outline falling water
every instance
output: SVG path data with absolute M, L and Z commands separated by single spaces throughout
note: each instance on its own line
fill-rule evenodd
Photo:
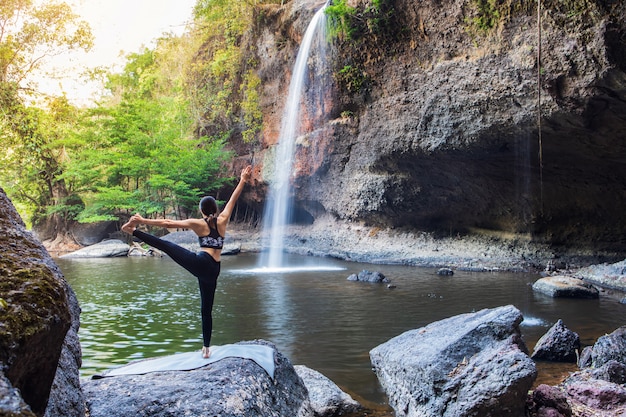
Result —
M 316 12 L 306 31 L 298 53 L 293 71 L 283 117 L 274 163 L 274 175 L 266 203 L 263 223 L 264 233 L 267 239 L 265 244 L 269 246 L 269 250 L 265 252 L 261 258 L 261 266 L 269 268 L 283 268 L 283 251 L 284 229 L 291 216 L 291 182 L 294 151 L 296 138 L 300 133 L 300 108 L 308 71 L 308 62 L 314 40 L 323 40 L 316 43 L 321 47 L 324 45 L 326 21 L 324 12 L 326 4 Z

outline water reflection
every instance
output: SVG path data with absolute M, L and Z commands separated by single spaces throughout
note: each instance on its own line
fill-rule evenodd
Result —
M 257 267 L 257 256 L 239 255 L 235 257 L 224 257 L 215 299 L 213 344 L 217 345 L 261 338 L 270 341 L 295 364 L 302 364 L 322 372 L 355 397 L 384 404 L 385 398 L 371 369 L 369 350 L 401 333 L 454 315 L 511 304 L 520 309 L 525 317 L 521 327 L 524 339 L 531 350 L 540 336 L 561 317 L 568 328 L 579 333 L 584 344 L 591 344 L 600 336 L 622 325 L 626 307 L 615 299 L 583 300 L 554 299 L 534 293 L 530 286 L 538 277 L 532 274 L 456 272 L 453 276 L 437 276 L 434 269 L 387 265 L 368 265 L 327 259 L 291 257 L 296 262 L 311 261 L 329 269 L 316 270 L 249 272 Z M 113 259 L 57 260 L 76 293 L 82 308 L 80 336 L 83 352 L 83 376 L 89 375 L 136 359 L 196 350 L 202 346 L 197 281 L 171 260 L 154 258 L 117 258 Z M 347 276 L 364 269 L 380 271 L 397 287 L 389 290 L 386 285 L 347 281 Z M 549 373 L 558 373 L 551 367 Z

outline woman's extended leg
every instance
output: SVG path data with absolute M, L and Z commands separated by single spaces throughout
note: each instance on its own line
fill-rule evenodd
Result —
M 166 253 L 171 259 L 194 275 L 197 276 L 198 269 L 201 269 L 201 265 L 198 265 L 198 260 L 195 252 L 186 249 L 172 242 L 167 241 L 136 229 L 132 233 L 132 235 L 138 238 L 145 243 Z

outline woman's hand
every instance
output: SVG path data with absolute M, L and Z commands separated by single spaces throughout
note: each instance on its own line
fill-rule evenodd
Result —
M 131 217 L 130 222 L 131 223 L 136 225 L 137 224 L 142 224 L 145 219 L 138 213 L 137 213 Z
M 246 183 L 250 180 L 252 172 L 252 167 L 253 166 L 249 165 L 241 171 L 241 182 L 242 180 L 245 184 Z

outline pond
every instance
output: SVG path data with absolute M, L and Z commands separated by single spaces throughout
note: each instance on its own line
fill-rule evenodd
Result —
M 487 273 L 457 271 L 451 276 L 438 276 L 435 269 L 393 265 L 375 265 L 320 258 L 289 256 L 289 263 L 306 267 L 288 272 L 253 271 L 259 260 L 255 253 L 222 257 L 222 272 L 218 281 L 214 310 L 213 346 L 246 340 L 263 339 L 270 341 L 295 365 L 305 365 L 324 374 L 356 399 L 369 406 L 386 404 L 386 399 L 371 368 L 369 350 L 402 333 L 454 315 L 511 304 L 523 312 L 522 335 L 531 353 L 537 340 L 560 318 L 568 328 L 580 334 L 583 344 L 593 344 L 598 337 L 624 325 L 626 306 L 611 297 L 602 297 L 598 300 L 553 299 L 533 292 L 531 284 L 540 277 L 535 274 L 499 272 Z M 76 293 L 82 309 L 79 335 L 83 353 L 82 376 L 87 376 L 140 359 L 197 350 L 202 347 L 199 311 L 199 295 L 196 279 L 167 258 L 126 257 L 98 259 L 55 259 Z M 396 287 L 390 290 L 387 285 L 348 281 L 347 276 L 365 269 L 382 272 Z M 560 376 L 572 366 L 539 364 L 540 377 L 548 382 L 553 375 Z

